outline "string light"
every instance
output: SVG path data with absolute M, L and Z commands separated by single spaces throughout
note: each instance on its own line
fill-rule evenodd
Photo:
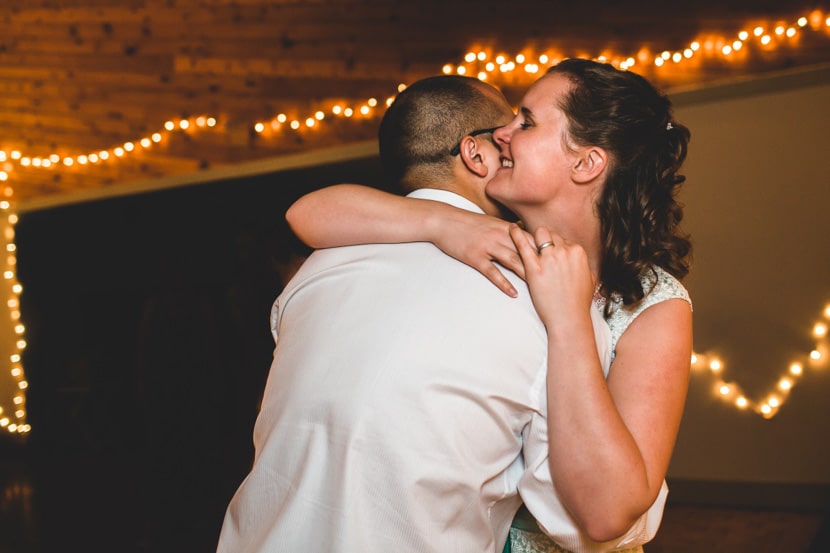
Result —
M 755 402 L 748 399 L 737 384 L 716 380 L 714 385 L 715 395 L 721 399 L 731 403 L 737 408 L 743 410 L 749 408 L 768 420 L 776 415 L 785 402 L 790 392 L 804 373 L 805 364 L 809 364 L 812 368 L 821 369 L 826 363 L 828 321 L 830 321 L 830 302 L 823 308 L 822 315 L 825 320 L 814 323 L 811 334 L 817 339 L 816 347 L 806 354 L 805 359 L 792 361 L 785 372 L 777 379 L 774 390 L 765 395 L 765 399 Z M 725 368 L 723 362 L 718 358 L 709 354 L 693 353 L 691 359 L 691 368 L 698 371 L 708 368 L 713 375 L 721 374 Z
M 708 36 L 691 41 L 687 46 L 674 51 L 664 50 L 653 56 L 644 45 L 633 55 L 604 54 L 593 57 L 625 70 L 650 64 L 659 68 L 676 67 L 701 56 L 721 56 L 727 60 L 735 59 L 735 52 L 743 51 L 749 42 L 756 41 L 767 49 L 775 47 L 777 41 L 792 39 L 805 30 L 830 29 L 830 15 L 816 10 L 790 24 L 780 23 L 769 31 L 762 26 L 740 30 L 734 38 Z M 15 166 L 41 170 L 76 170 L 98 164 L 124 160 L 163 141 L 170 133 L 216 128 L 219 122 L 214 116 L 200 115 L 196 117 L 165 121 L 161 129 L 148 135 L 108 149 L 68 156 L 53 153 L 47 156 L 28 155 L 18 150 L 0 151 L 0 183 L 7 182 Z M 15 344 L 19 351 L 11 355 L 11 375 L 19 389 L 13 396 L 14 409 L 4 411 L 0 404 L 0 426 L 10 432 L 25 434 L 31 429 L 26 422 L 24 390 L 28 387 L 21 361 L 21 354 L 26 345 L 24 337 L 25 328 L 17 323 L 20 317 L 19 302 L 22 286 L 16 281 L 14 232 L 17 216 L 13 211 L 13 188 L 7 186 L 2 193 L 9 199 L 0 202 L 0 213 L 7 215 L 5 232 L 8 256 L 3 280 L 11 288 L 7 303 L 14 330 L 18 337 Z M 498 84 L 505 80 L 514 84 L 530 84 L 544 67 L 557 64 L 568 55 L 551 50 L 539 53 L 523 51 L 510 58 L 505 54 L 480 49 L 467 52 L 461 64 L 446 63 L 441 69 L 442 74 L 475 75 L 481 80 Z M 289 129 L 298 132 L 315 130 L 321 122 L 336 118 L 375 117 L 378 107 L 389 107 L 395 96 L 390 96 L 382 103 L 373 97 L 349 106 L 336 104 L 316 109 L 308 115 L 289 117 L 284 111 L 267 121 L 254 122 L 252 129 L 263 137 Z M 818 369 L 828 357 L 827 345 L 822 342 L 801 361 L 793 362 L 777 384 L 778 395 L 769 395 L 765 401 L 753 402 L 744 395 L 736 384 L 721 382 L 716 387 L 719 396 L 729 401 L 738 409 L 751 409 L 767 418 L 773 417 L 784 402 L 789 392 L 804 372 L 805 364 Z M 725 369 L 722 360 L 709 355 L 695 354 L 692 358 L 692 367 L 708 367 L 711 374 L 718 375 Z M 820 322 L 813 327 L 813 336 L 824 341 L 828 333 L 828 323 Z M 823 311 L 825 319 L 830 320 L 830 303 Z M 402 83 L 397 86 L 398 94 L 406 89 L 407 85 Z

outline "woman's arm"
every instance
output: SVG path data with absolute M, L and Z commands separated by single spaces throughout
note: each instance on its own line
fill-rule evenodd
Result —
M 287 210 L 286 219 L 297 236 L 308 245 L 317 248 L 373 243 L 431 242 L 447 254 L 478 270 L 507 294 L 515 296 L 516 290 L 492 262 L 497 261 L 523 277 L 523 267 L 508 232 L 509 223 L 500 219 L 467 211 L 438 201 L 402 197 L 362 185 L 342 184 L 320 189 L 303 196 Z
M 629 327 L 618 342 L 616 357 L 607 381 L 602 373 L 589 314 L 593 293 L 593 282 L 584 250 L 540 229 L 534 241 L 515 228 L 512 232 L 525 265 L 528 283 L 537 310 L 546 326 L 549 344 L 548 390 L 548 417 L 551 473 L 561 499 L 589 537 L 597 541 L 607 541 L 623 535 L 655 500 L 663 482 L 678 431 L 688 385 L 691 348 L 691 310 L 684 300 L 667 300 L 646 309 Z M 552 239 L 556 245 L 537 253 L 535 245 Z

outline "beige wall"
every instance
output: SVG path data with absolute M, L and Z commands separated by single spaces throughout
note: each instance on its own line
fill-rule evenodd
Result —
M 789 365 L 817 345 L 810 332 L 830 300 L 830 111 L 830 66 L 811 71 L 673 95 L 677 118 L 692 129 L 692 142 L 685 172 L 688 179 L 681 197 L 687 207 L 684 227 L 694 236 L 696 262 L 687 283 L 695 304 L 695 350 L 718 353 L 725 364 L 721 379 L 739 383 L 751 400 L 760 399 L 770 392 Z M 805 372 L 775 417 L 767 421 L 753 412 L 741 411 L 719 399 L 713 390 L 714 377 L 706 367 L 693 372 L 687 408 L 669 474 L 676 478 L 757 482 L 830 483 L 830 364 L 805 367 Z

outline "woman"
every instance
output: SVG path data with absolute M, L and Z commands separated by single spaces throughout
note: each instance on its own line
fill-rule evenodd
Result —
M 493 134 L 502 151 L 502 167 L 486 187 L 489 195 L 515 213 L 527 228 L 465 214 L 453 214 L 437 233 L 426 212 L 430 207 L 397 198 L 385 200 L 375 192 L 352 187 L 324 190 L 319 197 L 301 200 L 287 215 L 292 226 L 311 246 L 322 247 L 358 242 L 426 239 L 484 273 L 505 290 L 514 294 L 490 260 L 496 259 L 511 267 L 518 267 L 504 236 L 482 245 L 479 227 L 495 235 L 507 226 L 535 306 L 547 329 L 549 362 L 547 386 L 551 472 L 558 497 L 580 531 L 577 539 L 560 544 L 573 549 L 599 551 L 615 538 L 627 533 L 644 513 L 665 501 L 665 476 L 681 418 L 688 383 L 692 338 L 691 302 L 679 279 L 687 274 L 690 243 L 678 228 L 683 212 L 674 197 L 684 178 L 677 173 L 686 155 L 689 131 L 671 119 L 670 102 L 640 76 L 592 61 L 572 59 L 555 66 L 529 89 L 514 120 Z M 606 376 L 599 365 L 589 315 L 592 308 L 602 308 L 612 331 L 613 362 Z M 563 551 L 542 534 L 514 528 L 510 540 L 514 551 Z M 534 494 L 522 494 L 532 513 Z M 338 225 L 350 227 L 352 234 L 339 236 Z M 318 219 L 321 205 L 328 215 Z

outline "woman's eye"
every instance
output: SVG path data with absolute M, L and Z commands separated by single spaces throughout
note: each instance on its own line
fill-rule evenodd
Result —
M 523 130 L 525 130 L 531 127 L 532 125 L 531 123 L 527 122 L 523 122 L 519 124 L 519 127 Z

